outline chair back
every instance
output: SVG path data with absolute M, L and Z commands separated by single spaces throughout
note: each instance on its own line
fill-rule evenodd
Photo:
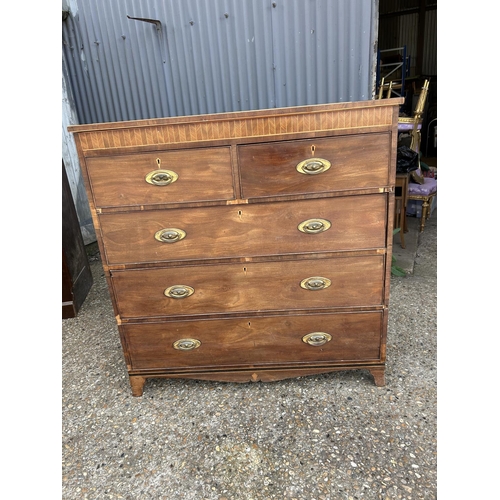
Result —
M 411 118 L 407 117 L 400 118 L 400 123 L 404 123 L 408 128 L 411 127 L 411 141 L 410 148 L 419 153 L 421 138 L 420 129 L 422 125 L 422 118 L 428 94 L 429 84 L 430 80 L 426 79 L 421 90 L 417 104 Z M 390 98 L 393 87 L 393 81 L 386 83 L 384 78 L 382 78 L 378 92 L 377 99 L 384 99 L 384 91 L 386 90 L 385 98 Z
M 379 90 L 377 97 L 377 99 L 381 99 L 384 98 L 384 89 L 388 89 L 386 93 L 385 98 L 390 98 L 392 93 L 393 85 L 393 81 L 388 82 L 390 83 L 385 84 L 385 78 L 382 78 L 380 85 Z
M 419 128 L 422 124 L 422 117 L 424 110 L 428 93 L 429 84 L 429 80 L 425 80 L 420 94 L 419 99 L 415 108 L 412 119 L 413 122 L 412 137 L 410 148 L 415 151 L 419 152 L 420 149 L 421 135 Z
M 429 84 L 429 80 L 425 80 L 415 109 L 413 114 L 415 119 L 420 119 L 422 116 L 424 110 L 427 97 L 428 93 Z

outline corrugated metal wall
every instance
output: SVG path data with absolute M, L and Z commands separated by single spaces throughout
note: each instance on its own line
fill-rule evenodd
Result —
M 63 49 L 80 123 L 91 123 L 234 111 L 371 99 L 374 93 L 379 0 L 73 0 L 70 15 L 63 23 Z M 156 22 L 136 20 L 130 18 L 141 18 Z
M 68 87 L 68 80 L 67 69 L 63 59 L 62 85 L 62 158 L 70 187 L 72 196 L 79 222 L 84 244 L 88 244 L 96 241 L 96 236 L 84 183 L 74 140 L 73 136 L 68 132 L 67 127 L 74 124 L 78 123 L 78 119 L 76 115 L 73 95 Z
M 427 12 L 426 11 L 425 32 L 424 37 L 425 41 L 424 46 L 423 60 L 422 73 L 428 75 L 437 75 L 437 10 L 432 10 Z
M 378 42 L 380 50 L 390 49 L 405 46 L 410 59 L 411 76 L 415 75 L 415 65 L 417 54 L 419 11 L 420 0 L 380 0 L 379 7 L 380 20 Z M 426 4 L 424 40 L 422 59 L 422 73 L 426 75 L 437 75 L 437 0 L 427 0 Z

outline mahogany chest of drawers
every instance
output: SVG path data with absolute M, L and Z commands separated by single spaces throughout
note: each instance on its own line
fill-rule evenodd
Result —
M 74 134 L 133 394 L 141 397 L 147 377 L 171 377 L 240 382 L 265 381 L 350 369 L 369 369 L 377 385 L 384 385 L 391 257 L 398 111 L 401 98 L 265 110 L 73 126 L 69 128 Z

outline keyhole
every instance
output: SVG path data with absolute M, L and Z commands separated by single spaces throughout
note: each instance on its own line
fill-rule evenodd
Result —
M 315 145 L 312 145 L 311 148 L 312 155 L 314 156 L 315 152 Z
M 156 162 L 159 169 L 160 167 L 161 162 L 160 158 L 156 158 Z

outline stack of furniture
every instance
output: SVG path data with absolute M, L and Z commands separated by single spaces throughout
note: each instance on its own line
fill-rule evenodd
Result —
M 430 215 L 430 208 L 434 198 L 437 194 L 437 179 L 423 176 L 420 168 L 411 173 L 411 181 L 408 186 L 408 200 L 417 201 L 422 201 L 422 210 L 419 228 L 420 233 L 424 230 L 425 224 Z M 419 153 L 421 144 L 421 131 L 423 119 L 423 115 L 429 87 L 429 80 L 425 80 L 415 109 L 412 117 L 407 119 L 399 118 L 398 130 L 410 130 L 412 139 L 410 148 Z
M 408 191 L 405 202 L 410 201 L 422 201 L 422 210 L 419 229 L 420 233 L 424 230 L 425 224 L 430 215 L 430 208 L 434 198 L 437 194 L 437 180 L 434 178 L 428 178 L 423 176 L 420 166 L 417 170 L 412 172 L 409 177 Z M 423 121 L 423 116 L 429 88 L 429 80 L 425 80 L 416 105 L 411 117 L 401 116 L 398 119 L 398 134 L 410 133 L 411 139 L 410 148 L 420 154 L 421 138 L 421 132 Z M 404 237 L 404 232 L 406 232 L 406 220 L 405 215 L 400 217 L 400 204 L 396 195 L 397 200 L 396 204 L 395 227 L 400 227 L 401 243 L 402 247 L 405 248 Z M 386 82 L 382 79 L 379 89 L 377 99 L 390 98 L 393 91 L 393 81 Z

